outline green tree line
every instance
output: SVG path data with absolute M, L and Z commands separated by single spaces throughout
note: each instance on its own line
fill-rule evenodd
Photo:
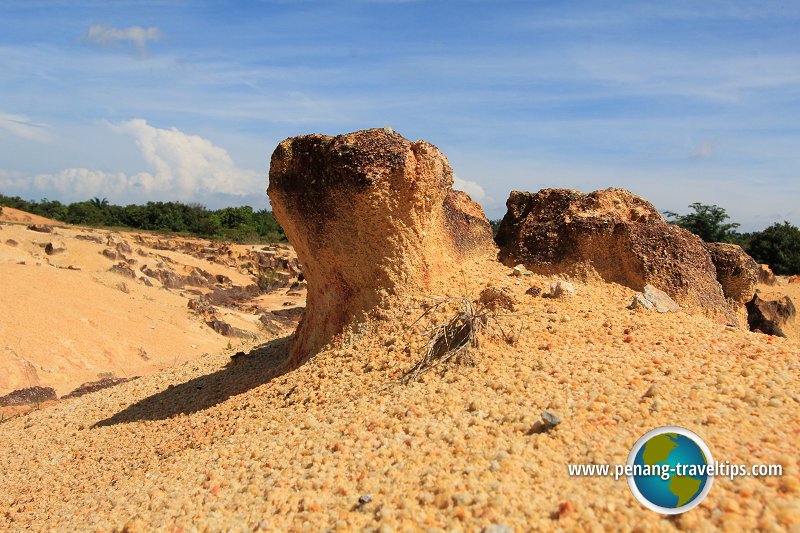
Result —
M 681 215 L 670 211 L 664 212 L 669 221 L 694 233 L 707 242 L 726 242 L 740 245 L 745 251 L 759 263 L 768 264 L 776 274 L 787 275 L 800 274 L 800 229 L 786 221 L 774 224 L 761 231 L 740 233 L 736 230 L 740 225 L 736 223 L 728 222 L 730 218 L 724 209 L 718 206 L 694 203 L 689 206 L 691 212 Z
M 251 206 L 229 207 L 216 210 L 210 210 L 199 204 L 175 202 L 148 202 L 143 205 L 132 204 L 124 206 L 110 204 L 106 199 L 94 198 L 86 201 L 67 204 L 54 200 L 29 201 L 0 194 L 0 205 L 18 209 L 66 223 L 89 226 L 126 228 L 159 232 L 171 232 L 238 242 L 277 242 L 286 240 L 284 232 L 273 216 L 271 210 L 253 210 Z

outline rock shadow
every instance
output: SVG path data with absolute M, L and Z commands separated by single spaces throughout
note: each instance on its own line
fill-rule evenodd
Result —
M 241 356 L 235 357 L 222 369 L 214 373 L 198 377 L 178 385 L 171 385 L 166 389 L 139 401 L 110 417 L 94 424 L 92 428 L 108 426 L 145 420 L 165 420 L 181 414 L 190 414 L 205 410 L 221 403 L 232 397 L 246 392 L 283 375 L 292 369 L 288 364 L 288 345 L 289 335 L 266 343 Z

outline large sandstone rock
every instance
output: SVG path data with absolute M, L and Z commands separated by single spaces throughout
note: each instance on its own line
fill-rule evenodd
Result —
M 495 253 L 491 230 L 481 208 L 465 194 L 452 189 L 453 173 L 447 159 L 435 146 L 423 141 L 410 142 L 389 129 L 371 129 L 339 136 L 309 135 L 287 139 L 278 145 L 271 158 L 268 191 L 275 216 L 295 249 L 308 283 L 307 307 L 291 344 L 292 363 L 297 364 L 320 349 L 356 317 L 378 306 L 387 295 L 431 290 L 464 260 Z
M 543 274 L 568 274 L 578 277 L 598 276 L 606 281 L 619 283 L 640 291 L 649 284 L 665 292 L 683 307 L 698 310 L 721 321 L 735 322 L 735 315 L 729 307 L 717 278 L 715 267 L 700 238 L 677 226 L 667 223 L 652 204 L 626 190 L 610 189 L 584 194 L 578 191 L 563 189 L 545 189 L 535 193 L 513 191 L 507 202 L 508 210 L 499 227 L 496 241 L 500 248 L 499 258 L 505 264 L 511 266 L 521 263 L 531 270 Z
M 736 315 L 737 321 L 742 327 L 748 323 L 746 305 L 754 296 L 759 276 L 759 265 L 739 245 L 724 243 L 702 243 L 709 253 L 716 270 L 716 277 L 720 284 L 732 310 Z

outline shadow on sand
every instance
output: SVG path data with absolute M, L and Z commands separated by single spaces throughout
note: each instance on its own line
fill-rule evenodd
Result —
M 234 358 L 226 367 L 214 373 L 198 377 L 184 383 L 169 387 L 130 406 L 107 419 L 98 422 L 91 427 L 93 428 L 145 420 L 165 420 L 180 414 L 190 414 L 207 409 L 223 402 L 229 398 L 248 391 L 281 376 L 290 370 L 288 363 L 288 336 L 273 340 L 256 348 L 246 355 Z

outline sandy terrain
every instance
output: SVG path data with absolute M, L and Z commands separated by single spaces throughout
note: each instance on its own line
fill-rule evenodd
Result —
M 2 224 L 0 228 L 0 310 L 0 396 L 16 389 L 37 385 L 53 387 L 60 397 L 83 383 L 107 375 L 126 377 L 146 375 L 199 357 L 206 353 L 219 353 L 227 349 L 238 350 L 272 338 L 260 325 L 258 314 L 227 307 L 217 307 L 219 319 L 247 333 L 247 337 L 226 337 L 213 330 L 187 306 L 188 301 L 211 289 L 205 287 L 164 288 L 156 279 L 150 279 L 153 286 L 144 285 L 139 267 L 161 265 L 179 274 L 196 267 L 215 275 L 227 276 L 236 287 L 254 283 L 254 277 L 233 261 L 232 267 L 173 250 L 157 250 L 134 241 L 137 235 L 71 227 L 56 227 L 53 233 L 40 233 L 29 230 L 24 224 Z M 100 253 L 111 248 L 107 244 L 108 238 L 131 245 L 130 259 L 137 277 L 131 278 L 109 270 L 120 260 L 112 260 Z M 286 296 L 286 289 L 279 289 L 261 302 L 252 302 L 267 311 L 291 300 L 292 305 L 303 305 L 303 296 Z M 48 243 L 64 250 L 49 256 L 43 247 Z M 255 247 L 233 246 L 234 252 L 243 253 Z M 25 219 L 25 213 L 10 213 L 16 219 Z M 204 243 L 194 239 L 184 239 L 180 242 Z M 94 238 L 100 241 L 82 240 L 77 236 Z M 42 223 L 32 215 L 31 222 Z
M 2 213 L 0 213 L 0 221 L 30 224 L 32 224 L 64 225 L 57 221 L 44 217 L 9 207 L 2 207 Z
M 685 312 L 660 314 L 626 309 L 634 291 L 616 284 L 576 284 L 577 295 L 557 300 L 525 295 L 531 283 L 541 286 L 555 278 L 509 276 L 510 268 L 486 261 L 454 275 L 452 294 L 477 294 L 489 283 L 512 290 L 518 316 L 499 319 L 506 331 L 514 330 L 519 339 L 512 345 L 497 336 L 483 335 L 472 366 L 463 365 L 423 375 L 420 382 L 403 385 L 398 378 L 416 362 L 423 342 L 414 323 L 422 300 L 397 302 L 382 318 L 359 324 L 298 369 L 286 372 L 287 339 L 268 342 L 234 364 L 226 354 L 202 356 L 108 390 L 67 401 L 0 424 L 0 530 L 108 531 L 281 530 L 477 531 L 501 523 L 512 530 L 737 531 L 746 529 L 795 530 L 800 527 L 800 481 L 796 443 L 800 435 L 800 344 L 796 341 L 737 330 Z M 567 477 L 567 463 L 623 463 L 636 439 L 654 427 L 676 423 L 701 435 L 717 460 L 738 463 L 781 463 L 785 469 L 783 477 L 716 480 L 708 497 L 698 508 L 674 519 L 644 509 L 632 496 L 624 480 Z M 135 305 L 96 282 L 100 298 L 93 302 L 120 320 L 139 320 Z M 181 355 L 213 348 L 189 349 L 191 328 L 169 340 L 174 325 L 155 315 L 156 327 Z M 564 421 L 550 432 L 530 432 L 546 408 L 556 412 Z M 98 327 L 74 317 L 69 326 L 95 339 Z M 166 294 L 157 300 L 164 309 L 180 305 Z M 3 279 L 24 273 L 4 263 Z M 42 283 L 37 301 L 46 300 L 50 284 Z M 123 310 L 104 302 L 113 295 Z M 29 272 L 53 267 L 30 265 Z

